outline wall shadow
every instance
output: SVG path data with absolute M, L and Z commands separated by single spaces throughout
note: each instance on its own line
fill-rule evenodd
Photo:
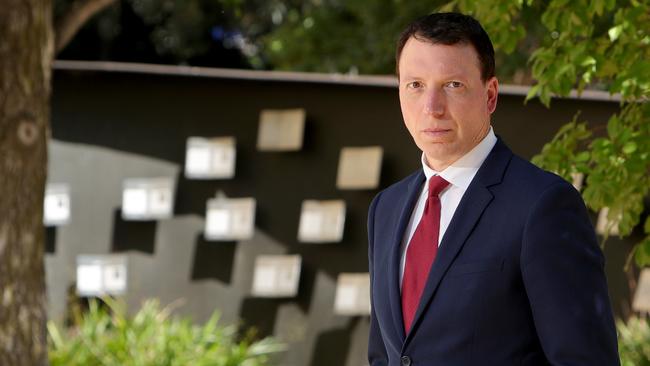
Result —
M 122 252 L 132 250 L 138 251 L 149 254 L 154 254 L 155 250 L 155 241 L 157 225 L 157 221 L 127 221 L 122 218 L 120 209 L 119 208 L 114 211 L 112 244 L 111 249 L 112 252 Z
M 237 243 L 233 241 L 219 242 L 215 242 L 207 241 L 203 234 L 198 234 L 195 241 L 195 247 L 191 275 L 191 280 L 212 279 L 217 280 L 225 284 L 231 284 L 233 270 L 235 261 L 234 258 L 237 246 Z
M 318 335 L 310 364 L 310 366 L 318 366 L 345 365 L 350 350 L 350 346 L 352 342 L 352 334 L 355 327 L 358 322 L 360 317 L 352 317 L 344 328 L 341 328 L 325 331 Z

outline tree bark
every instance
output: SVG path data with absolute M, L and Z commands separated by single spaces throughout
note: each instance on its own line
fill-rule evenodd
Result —
M 43 207 L 46 176 L 47 145 L 51 70 L 53 55 L 52 0 L 4 0 L 0 8 L 0 123 L 0 365 L 23 366 L 36 366 L 47 365 L 46 306 L 44 275 L 44 248 Z
M 60 22 L 57 22 L 56 28 L 55 53 L 58 53 L 63 50 L 68 43 L 72 40 L 74 36 L 85 23 L 96 14 L 116 1 L 117 0 L 78 0 L 73 3 L 70 9 Z

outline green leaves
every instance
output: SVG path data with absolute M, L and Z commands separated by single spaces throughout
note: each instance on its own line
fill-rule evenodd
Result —
M 573 173 L 582 173 L 586 175 L 586 186 L 582 191 L 586 205 L 597 212 L 608 206 L 610 218 L 620 218 L 616 221 L 619 235 L 623 237 L 628 236 L 641 220 L 644 208 L 643 203 L 650 190 L 650 126 L 647 117 L 650 113 L 648 104 L 633 103 L 624 105 L 620 113 L 611 117 L 607 124 L 607 136 L 591 139 L 592 134 L 585 122 L 577 123 L 577 114 L 572 121 L 561 128 L 551 142 L 547 143 L 540 154 L 533 158 L 533 162 L 543 168 L 555 172 L 570 181 Z M 636 263 L 641 266 L 650 265 L 650 225 L 646 216 L 645 232 L 647 237 L 636 247 L 635 255 Z
M 632 317 L 625 323 L 619 320 L 616 325 L 618 334 L 619 352 L 621 359 L 621 366 L 646 366 L 650 365 L 650 325 L 646 319 L 636 317 Z
M 611 42 L 615 42 L 619 37 L 623 30 L 623 26 L 622 25 L 618 25 L 613 27 L 608 30 L 608 34 Z
M 633 141 L 631 141 L 624 144 L 623 149 L 622 149 L 625 154 L 630 155 L 636 151 L 637 149 L 637 144 Z
M 648 194 L 650 183 L 647 172 L 650 166 L 649 156 L 650 144 L 648 124 L 641 122 L 644 113 L 647 113 L 647 106 L 636 104 L 626 104 L 620 114 L 611 117 L 607 125 L 607 136 L 593 140 L 590 146 L 592 157 L 590 162 L 587 180 L 587 187 L 584 191 L 583 195 L 588 206 L 596 210 L 606 207 L 618 211 L 622 217 L 618 227 L 621 236 L 627 236 L 640 221 L 643 210 L 643 200 Z
M 647 216 L 644 225 L 644 231 L 646 235 L 644 239 L 639 244 L 636 248 L 635 254 L 635 258 L 636 262 L 639 267 L 650 266 L 650 216 Z
M 644 240 L 637 245 L 634 254 L 635 261 L 638 267 L 650 266 L 650 234 L 644 238 Z M 650 231 L 646 231 L 646 233 L 648 232 Z
M 532 74 L 539 86 L 528 97 L 539 96 L 542 103 L 549 106 L 551 95 L 567 96 L 573 88 L 581 91 L 590 86 L 607 89 L 611 94 L 620 94 L 624 101 L 629 102 L 648 97 L 650 93 L 650 41 L 647 24 L 650 24 L 650 2 L 618 2 L 614 0 L 578 1 L 553 0 L 545 6 L 538 5 L 536 9 L 540 14 L 541 23 L 545 28 L 547 36 L 542 39 L 537 49 L 531 53 L 529 61 L 532 66 Z M 512 43 L 502 43 L 498 33 L 507 31 L 502 26 L 493 39 L 496 47 L 507 51 L 513 48 Z M 494 6 L 502 1 L 492 0 L 474 6 L 480 8 Z M 614 18 L 610 13 L 617 8 Z M 518 35 L 521 40 L 526 35 Z M 518 19 L 516 14 L 510 18 Z
M 203 326 L 195 325 L 187 319 L 178 319 L 171 316 L 171 311 L 169 307 L 161 309 L 157 301 L 151 300 L 145 302 L 140 310 L 132 317 L 127 316 L 125 303 L 108 298 L 105 301 L 108 308 L 95 301 L 90 301 L 89 308 L 72 328 L 62 332 L 53 322 L 48 323 L 50 351 L 50 361 L 53 366 L 97 365 L 110 366 L 234 366 L 238 365 L 255 366 L 262 366 L 267 364 L 268 355 L 284 350 L 283 346 L 270 338 L 255 342 L 250 334 L 241 340 L 236 340 L 237 335 L 234 327 L 225 327 L 218 325 L 219 314 L 215 312 Z
M 500 34 L 509 32 L 514 22 L 527 20 L 526 29 L 533 28 L 532 22 L 541 22 L 546 35 L 538 40 L 538 47 L 530 54 L 529 63 L 536 83 L 528 92 L 525 101 L 537 97 L 549 108 L 552 96 L 567 96 L 576 88 L 579 93 L 588 88 L 604 89 L 621 97 L 621 112 L 608 119 L 605 136 L 601 131 L 593 134 L 585 122 L 577 123 L 577 117 L 561 128 L 552 141 L 545 145 L 541 153 L 533 158 L 533 162 L 545 169 L 555 172 L 569 181 L 574 173 L 584 173 L 586 183 L 582 193 L 587 206 L 597 212 L 607 206 L 610 218 L 615 218 L 620 237 L 628 236 L 643 218 L 644 202 L 650 190 L 650 108 L 647 101 L 650 97 L 650 18 L 650 1 L 584 0 L 554 0 L 543 3 L 528 4 L 537 12 L 538 17 L 520 17 L 528 8 L 522 1 L 489 0 L 479 2 L 457 1 L 461 10 L 472 12 L 483 22 L 491 23 L 501 15 L 485 14 L 485 9 L 507 8 L 509 22 L 507 26 L 495 27 L 489 31 L 497 49 L 509 50 L 513 47 L 511 40 Z M 637 245 L 633 255 L 640 266 L 650 265 L 650 225 L 646 216 L 645 239 Z M 518 39 L 526 39 L 526 35 L 517 35 Z
M 456 8 L 462 12 L 469 14 L 479 19 L 494 43 L 499 45 L 499 48 L 507 54 L 512 53 L 518 44 L 525 36 L 527 32 L 525 26 L 520 21 L 521 17 L 520 13 L 524 5 L 523 1 L 502 0 L 484 1 L 458 0 L 454 2 Z M 526 4 L 530 4 L 529 0 Z
M 587 170 L 587 164 L 590 159 L 590 152 L 580 150 L 585 145 L 585 141 L 591 137 L 591 133 L 587 128 L 586 122 L 578 122 L 579 113 L 577 113 L 571 122 L 563 126 L 557 133 L 551 142 L 547 143 L 544 147 L 541 154 L 533 157 L 532 162 L 542 168 L 556 173 L 568 181 L 572 181 L 572 174 L 577 173 L 585 173 Z

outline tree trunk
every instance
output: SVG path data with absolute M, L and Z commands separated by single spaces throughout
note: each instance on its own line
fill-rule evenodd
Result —
M 0 108 L 0 365 L 23 366 L 34 366 L 47 365 L 46 308 L 43 255 L 44 251 L 43 206 L 46 169 L 51 67 L 53 56 L 52 0 L 3 0 L 0 9 Z

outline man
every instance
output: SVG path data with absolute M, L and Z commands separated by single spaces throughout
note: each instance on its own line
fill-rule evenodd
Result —
M 369 343 L 369 361 L 371 366 L 469 365 L 494 366 L 580 365 L 597 366 L 619 365 L 616 336 L 604 272 L 604 260 L 580 195 L 570 184 L 514 155 L 494 133 L 489 120 L 497 105 L 498 82 L 494 74 L 494 51 L 488 36 L 478 22 L 470 17 L 454 13 L 438 13 L 416 20 L 402 34 L 397 47 L 397 61 L 400 103 L 405 124 L 417 146 L 422 150 L 422 169 L 377 194 L 369 209 L 369 251 L 372 309 Z

